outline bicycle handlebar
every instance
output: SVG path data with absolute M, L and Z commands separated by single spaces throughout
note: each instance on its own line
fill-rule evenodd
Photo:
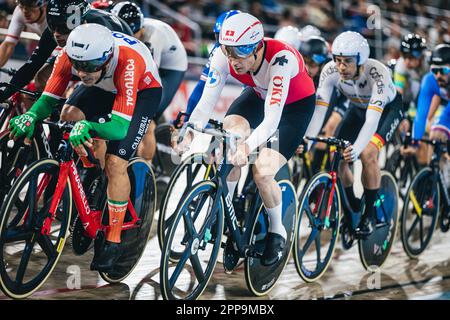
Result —
M 17 92 L 19 92 L 30 96 L 35 99 L 38 99 L 42 93 L 37 91 L 30 91 L 22 88 L 16 87 L 16 86 L 9 83 L 1 82 L 0 83 L 0 88 L 7 87 L 9 87 L 13 89 Z
M 0 68 L 0 72 L 3 73 L 5 73 L 9 75 L 10 76 L 14 76 L 17 72 L 17 70 L 13 68 Z
M 344 149 L 350 146 L 352 144 L 348 141 L 343 139 L 340 139 L 333 137 L 326 138 L 322 137 L 304 137 L 308 140 L 325 143 L 325 144 L 334 146 Z

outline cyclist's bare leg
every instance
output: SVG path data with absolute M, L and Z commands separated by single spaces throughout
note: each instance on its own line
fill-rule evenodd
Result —
M 150 124 L 148 129 L 146 133 L 140 143 L 138 147 L 137 154 L 137 156 L 141 157 L 148 161 L 152 160 L 155 154 L 156 150 L 156 140 L 154 132 L 156 125 L 154 121 L 153 120 Z
M 286 231 L 282 223 L 282 205 L 281 201 L 282 197 L 281 190 L 275 179 L 275 175 L 283 165 L 287 162 L 283 155 L 272 149 L 267 148 L 263 148 L 260 152 L 256 161 L 253 167 L 253 177 L 256 184 L 269 217 L 269 232 L 276 233 L 286 238 Z
M 377 147 L 373 144 L 369 143 L 363 151 L 360 156 L 362 164 L 362 169 L 361 180 L 364 187 L 368 189 L 379 189 L 381 182 L 381 171 L 378 164 L 378 157 L 379 151 Z
M 110 232 L 108 232 L 106 240 L 111 242 L 120 243 L 120 236 L 126 211 L 126 204 L 128 200 L 131 188 L 130 182 L 127 170 L 128 161 L 124 160 L 117 156 L 108 154 L 106 156 L 106 164 L 105 168 L 108 179 L 108 185 L 107 190 L 108 202 L 110 217 Z
M 250 133 L 250 126 L 248 121 L 244 117 L 237 115 L 230 115 L 225 118 L 223 124 L 224 129 L 229 132 L 236 134 L 239 134 L 242 138 L 241 142 L 248 137 Z M 234 167 L 230 173 L 227 178 L 227 182 L 230 194 L 233 194 L 236 187 L 238 183 L 239 177 L 240 179 L 241 169 L 238 167 Z

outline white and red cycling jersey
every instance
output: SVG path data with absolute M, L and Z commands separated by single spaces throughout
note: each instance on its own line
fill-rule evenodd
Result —
M 116 94 L 112 112 L 118 116 L 130 121 L 133 115 L 138 91 L 149 88 L 161 87 L 161 82 L 156 64 L 153 60 L 150 52 L 146 45 L 133 37 L 117 32 L 112 32 L 115 39 L 115 43 L 113 56 L 107 66 L 101 79 L 94 86 Z M 53 97 L 58 98 L 62 97 L 73 75 L 77 74 L 68 57 L 65 49 L 63 49 L 58 56 L 50 78 L 46 86 L 43 94 Z
M 14 11 L 8 29 L 7 35 L 4 41 L 7 42 L 18 43 L 21 33 L 26 29 L 31 32 L 33 32 L 41 36 L 47 26 L 46 19 L 39 23 L 40 22 L 31 23 L 27 23 L 23 14 L 22 10 L 17 6 Z M 45 11 L 43 14 L 45 15 Z
M 278 40 L 264 38 L 264 54 L 262 63 L 256 72 L 240 75 L 235 72 L 222 50 L 215 50 L 211 63 L 207 81 L 202 96 L 190 118 L 190 122 L 200 126 L 205 126 L 211 114 L 213 108 L 217 102 L 228 77 L 231 76 L 243 84 L 252 87 L 260 98 L 265 100 L 264 108 L 264 120 L 255 130 L 246 141 L 251 150 L 264 143 L 277 128 L 279 124 L 284 106 L 303 99 L 314 94 L 315 90 L 313 81 L 307 72 L 303 58 L 298 51 L 286 43 Z

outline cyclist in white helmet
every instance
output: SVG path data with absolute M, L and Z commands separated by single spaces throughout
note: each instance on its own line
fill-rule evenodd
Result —
M 300 33 L 301 41 L 305 41 L 309 39 L 309 38 L 313 36 L 320 37 L 321 35 L 321 31 L 316 27 L 312 25 L 306 25 L 306 26 L 300 29 Z
M 300 32 L 297 27 L 290 26 L 286 26 L 284 27 L 283 27 L 278 30 L 277 31 L 274 36 L 274 39 L 283 41 L 289 44 L 298 50 L 300 46 Z
M 14 11 L 8 28 L 8 32 L 5 39 L 0 46 L 0 67 L 4 66 L 11 57 L 18 42 L 22 31 L 26 29 L 41 36 L 47 26 L 45 10 L 46 6 L 46 0 L 16 0 L 17 6 Z
M 224 128 L 243 137 L 238 143 L 237 150 L 230 158 L 231 163 L 235 166 L 227 178 L 227 183 L 230 194 L 233 194 L 240 175 L 240 167 L 247 164 L 249 155 L 259 147 L 259 152 L 253 167 L 253 177 L 257 186 L 269 217 L 269 230 L 261 262 L 264 265 L 272 265 L 280 259 L 286 243 L 286 231 L 282 222 L 282 214 L 281 191 L 274 178 L 279 169 L 291 158 L 300 143 L 314 110 L 315 90 L 313 82 L 307 73 L 302 57 L 297 50 L 284 42 L 264 37 L 264 32 L 261 22 L 255 17 L 247 13 L 238 13 L 225 20 L 220 32 L 219 41 L 221 48 L 212 57 L 210 70 L 203 94 L 189 120 L 194 125 L 204 127 L 207 123 L 225 85 L 226 80 L 229 75 L 247 86 L 240 95 L 232 104 L 224 118 Z M 190 132 L 184 138 L 183 142 L 174 148 L 179 152 L 185 150 L 193 138 Z
M 344 151 L 344 160 L 339 169 L 345 191 L 352 208 L 357 213 L 360 209 L 360 204 L 354 195 L 353 186 L 353 176 L 348 164 L 361 159 L 363 167 L 361 180 L 364 187 L 366 209 L 362 216 L 361 222 L 356 231 L 360 237 L 367 236 L 374 230 L 370 219 L 374 213 L 374 206 L 376 195 L 381 183 L 381 175 L 378 163 L 378 155 L 385 142 L 389 141 L 403 117 L 402 98 L 396 90 L 389 71 L 385 65 L 375 59 L 369 59 L 370 49 L 367 41 L 360 33 L 347 31 L 339 35 L 334 41 L 332 47 L 332 53 L 334 61 L 330 61 L 322 70 L 317 95 L 316 108 L 306 134 L 308 136 L 316 136 L 319 132 L 328 109 L 333 89 L 336 88 L 350 100 L 350 105 L 337 131 L 337 137 L 349 141 L 352 145 Z

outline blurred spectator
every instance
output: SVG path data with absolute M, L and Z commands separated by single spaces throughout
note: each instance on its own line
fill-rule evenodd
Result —
M 189 27 L 182 23 L 178 21 L 174 21 L 171 25 L 178 35 L 180 39 L 185 47 L 188 54 L 189 55 L 196 55 L 197 49 L 197 44 L 195 43 L 192 30 Z M 178 9 L 179 13 L 187 17 L 189 17 L 191 12 L 189 6 L 183 6 Z
M 226 11 L 223 1 L 224 0 L 214 0 L 205 5 L 205 6 L 203 10 L 203 13 L 205 16 L 217 18 L 222 12 Z

